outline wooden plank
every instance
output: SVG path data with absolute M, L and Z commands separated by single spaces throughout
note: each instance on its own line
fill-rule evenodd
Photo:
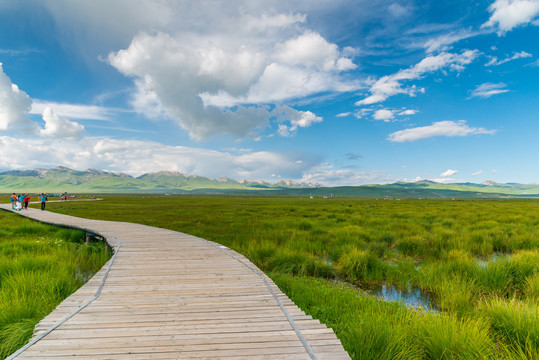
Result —
M 19 359 L 62 359 L 74 357 L 81 359 L 310 359 L 306 349 L 257 269 L 248 259 L 232 250 L 190 235 L 143 225 L 84 219 L 30 209 L 24 215 L 46 222 L 82 228 L 103 235 L 115 250 L 121 245 L 99 298 L 21 354 Z M 350 359 L 332 330 L 305 314 L 288 299 L 269 278 L 264 276 L 319 360 Z M 39 335 L 93 297 L 104 274 L 103 268 L 80 289 L 62 303 L 35 327 L 35 336 Z

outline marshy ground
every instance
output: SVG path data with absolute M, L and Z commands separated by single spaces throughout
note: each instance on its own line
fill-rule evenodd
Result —
M 199 196 L 114 196 L 98 202 L 69 202 L 47 204 L 48 210 L 88 218 L 134 222 L 180 231 L 218 242 L 244 254 L 263 270 L 304 310 L 333 328 L 352 357 L 358 359 L 477 359 L 537 359 L 539 353 L 539 200 L 409 200 L 270 198 Z M 397 301 L 382 301 L 370 294 L 382 288 L 417 292 L 429 298 L 430 311 L 407 307 Z
M 105 264 L 110 255 L 103 242 L 93 242 L 85 245 L 86 236 L 85 232 L 46 225 L 4 211 L 0 211 L 0 290 L 0 358 L 4 358 L 25 344 L 31 336 L 35 325 L 67 297 L 82 285 Z

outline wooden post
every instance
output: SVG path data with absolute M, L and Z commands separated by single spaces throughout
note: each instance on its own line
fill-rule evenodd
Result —
M 86 233 L 86 240 L 85 244 L 88 245 L 89 245 L 90 241 L 90 234 L 88 233 Z

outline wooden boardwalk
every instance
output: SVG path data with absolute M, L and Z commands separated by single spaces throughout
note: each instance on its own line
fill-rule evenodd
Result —
M 233 250 L 197 237 L 169 230 L 130 223 L 91 220 L 32 209 L 18 213 L 40 221 L 80 228 L 102 235 L 116 251 L 116 256 L 82 287 L 63 302 L 36 326 L 34 340 L 70 315 L 69 319 L 18 355 L 15 359 L 64 359 L 74 357 L 82 359 L 336 359 L 350 359 L 332 330 L 304 313 L 279 290 L 277 286 L 247 259 Z M 109 267 L 99 298 L 95 296 Z M 72 313 L 94 298 L 95 300 L 74 315 Z M 0 206 L 5 209 L 11 208 L 10 204 Z

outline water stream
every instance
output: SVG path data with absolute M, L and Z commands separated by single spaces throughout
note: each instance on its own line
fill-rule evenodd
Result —
M 397 289 L 396 287 L 383 284 L 381 287 L 367 292 L 370 295 L 385 301 L 393 301 L 402 303 L 407 308 L 418 310 L 423 310 L 429 312 L 438 312 L 439 308 L 431 301 L 431 297 L 429 294 L 425 294 L 420 288 L 410 288 L 406 290 Z

